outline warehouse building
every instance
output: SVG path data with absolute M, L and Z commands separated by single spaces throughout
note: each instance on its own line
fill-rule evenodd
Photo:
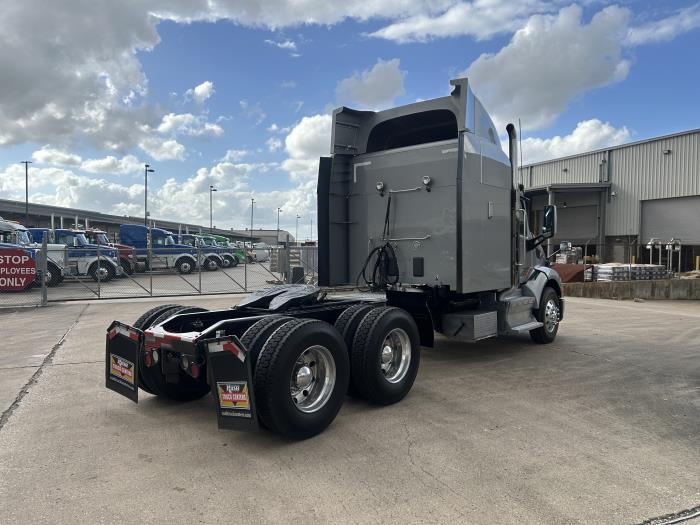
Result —
M 119 228 L 120 224 L 143 224 L 143 217 L 113 215 L 87 210 L 41 204 L 29 203 L 28 210 L 28 221 L 25 217 L 26 213 L 25 202 L 12 200 L 0 199 L 0 216 L 8 220 L 18 221 L 29 227 L 38 227 L 73 228 L 77 224 L 82 228 L 87 226 L 104 230 L 112 240 L 118 240 Z M 149 219 L 149 225 L 165 229 L 177 233 L 210 233 L 209 227 L 201 225 L 162 220 L 154 218 Z M 251 235 L 249 230 L 238 230 L 214 228 L 211 233 L 225 236 L 232 240 L 251 241 Z M 256 243 L 262 240 L 257 230 L 253 230 L 252 241 Z
M 681 240 L 681 266 L 684 271 L 693 269 L 700 254 L 700 129 L 696 129 L 572 156 L 522 166 L 519 170 L 520 179 L 531 202 L 531 224 L 540 229 L 542 209 L 546 203 L 558 205 L 558 234 L 549 244 L 549 254 L 557 250 L 560 242 L 569 241 L 589 255 L 595 255 L 600 262 L 649 262 L 652 251 L 647 248 L 650 241 L 657 243 L 653 250 L 653 263 L 659 262 L 659 244 L 665 246 L 672 239 Z M 662 248 L 662 262 L 666 264 L 668 252 Z

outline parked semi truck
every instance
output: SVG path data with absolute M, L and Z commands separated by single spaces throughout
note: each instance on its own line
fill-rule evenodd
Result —
M 226 252 L 226 253 L 231 254 L 233 260 L 230 266 L 234 267 L 241 263 L 245 261 L 245 255 L 244 250 L 236 245 L 231 243 L 227 237 L 219 235 L 212 235 L 216 242 L 218 246 L 222 247 Z
M 157 228 L 151 228 L 143 225 L 124 224 L 120 226 L 120 242 L 135 248 L 137 261 L 147 269 L 174 269 L 181 274 L 190 274 L 197 266 L 197 250 L 190 246 L 176 243 L 173 233 L 169 231 Z M 149 252 L 149 241 L 150 243 L 150 255 Z
M 110 247 L 117 250 L 119 258 L 119 263 L 123 270 L 128 275 L 132 275 L 136 269 L 136 250 L 131 246 L 123 244 L 110 242 L 106 232 L 98 229 L 91 228 L 84 231 L 86 237 L 91 244 Z
M 26 227 L 19 223 L 14 221 L 10 221 L 0 218 L 0 237 L 2 244 L 6 247 L 18 247 L 26 249 L 32 253 L 33 258 L 37 259 L 37 254 L 42 247 L 42 242 L 35 243 Z M 47 254 L 46 285 L 51 287 L 59 285 L 64 280 L 64 276 L 70 273 L 65 247 L 62 245 L 47 243 Z M 37 283 L 40 283 L 41 275 L 38 268 L 37 277 Z
M 319 281 L 323 286 L 357 285 L 364 294 L 333 295 L 325 289 L 307 285 L 283 285 L 256 292 L 231 309 L 209 311 L 195 307 L 165 305 L 145 312 L 132 326 L 116 321 L 108 328 L 106 347 L 106 386 L 138 402 L 138 389 L 182 402 L 213 393 L 220 428 L 253 429 L 263 427 L 292 439 L 308 438 L 320 432 L 333 421 L 347 394 L 382 405 L 399 402 L 411 389 L 419 367 L 421 346 L 433 347 L 435 332 L 467 343 L 507 334 L 529 334 L 534 342 L 545 344 L 555 340 L 564 311 L 561 280 L 547 264 L 539 244 L 555 234 L 556 207 L 545 206 L 541 231 L 531 232 L 528 223 L 528 203 L 517 181 L 517 143 L 514 125 L 508 125 L 509 155 L 502 152 L 496 127 L 465 79 L 456 79 L 448 96 L 381 111 L 359 111 L 343 107 L 333 111 L 331 155 L 320 160 L 317 196 L 319 227 Z
M 107 282 L 114 278 L 122 275 L 123 271 L 119 263 L 119 258 L 117 250 L 90 243 L 86 238 L 83 230 L 38 228 L 30 228 L 29 230 L 35 242 L 39 243 L 46 232 L 51 242 L 65 247 L 70 273 L 79 276 L 89 276 L 95 281 Z
M 200 235 L 190 234 L 180 234 L 177 241 L 181 244 L 190 246 L 196 248 L 200 254 L 199 259 L 199 263 L 204 270 L 211 271 L 215 271 L 225 266 L 223 257 L 218 247 L 210 241 L 205 241 L 204 237 Z

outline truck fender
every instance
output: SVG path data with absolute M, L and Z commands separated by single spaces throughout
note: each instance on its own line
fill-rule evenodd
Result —
M 194 263 L 196 264 L 196 260 L 194 256 L 192 254 L 186 253 L 182 253 L 184 254 L 180 254 L 176 255 L 175 260 L 175 264 L 177 264 L 177 262 L 183 258 L 185 258 L 189 259 Z
M 539 304 L 542 293 L 545 287 L 548 286 L 554 289 L 560 298 L 562 295 L 562 283 L 559 274 L 554 270 L 548 267 L 542 266 L 536 266 L 529 280 L 522 286 L 523 294 L 533 297 L 535 300 L 534 309 L 539 308 Z
M 105 257 L 101 257 L 100 256 L 99 261 L 100 262 L 106 261 L 109 265 L 110 264 L 116 271 L 118 264 L 114 262 L 111 258 Z M 94 258 L 90 258 L 90 262 L 87 267 L 87 272 L 85 273 L 89 274 L 92 270 L 94 266 L 98 263 L 98 258 L 96 257 Z

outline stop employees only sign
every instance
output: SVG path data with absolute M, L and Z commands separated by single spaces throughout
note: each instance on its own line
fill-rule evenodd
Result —
M 36 262 L 27 251 L 19 249 L 0 249 L 0 291 L 18 291 L 26 289 L 36 278 Z

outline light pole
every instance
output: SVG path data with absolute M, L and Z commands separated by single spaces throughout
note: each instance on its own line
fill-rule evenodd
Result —
M 148 196 L 148 173 L 153 173 L 155 169 L 151 169 L 149 164 L 145 164 L 144 167 L 145 182 L 144 213 L 144 225 L 148 227 L 148 212 L 147 208 Z
M 295 239 L 295 243 L 298 243 L 298 227 L 300 215 L 297 214 L 296 217 L 296 222 Z
M 213 192 L 217 191 L 218 190 L 211 185 L 209 186 L 210 200 L 210 233 L 213 233 L 213 209 L 212 205 L 213 201 L 212 198 Z
M 312 241 L 313 241 L 313 218 L 311 215 L 310 220 L 310 236 L 309 240 Z
M 255 201 L 252 197 L 251 200 L 251 219 L 250 240 L 250 248 L 252 251 L 253 245 L 253 228 L 254 208 Z
M 277 211 L 277 236 L 276 245 L 279 245 L 280 229 L 280 213 L 282 210 L 278 206 Z
M 32 163 L 32 161 L 22 161 L 21 163 L 25 165 L 25 223 L 25 227 L 29 227 L 29 218 L 28 195 L 28 165 Z

